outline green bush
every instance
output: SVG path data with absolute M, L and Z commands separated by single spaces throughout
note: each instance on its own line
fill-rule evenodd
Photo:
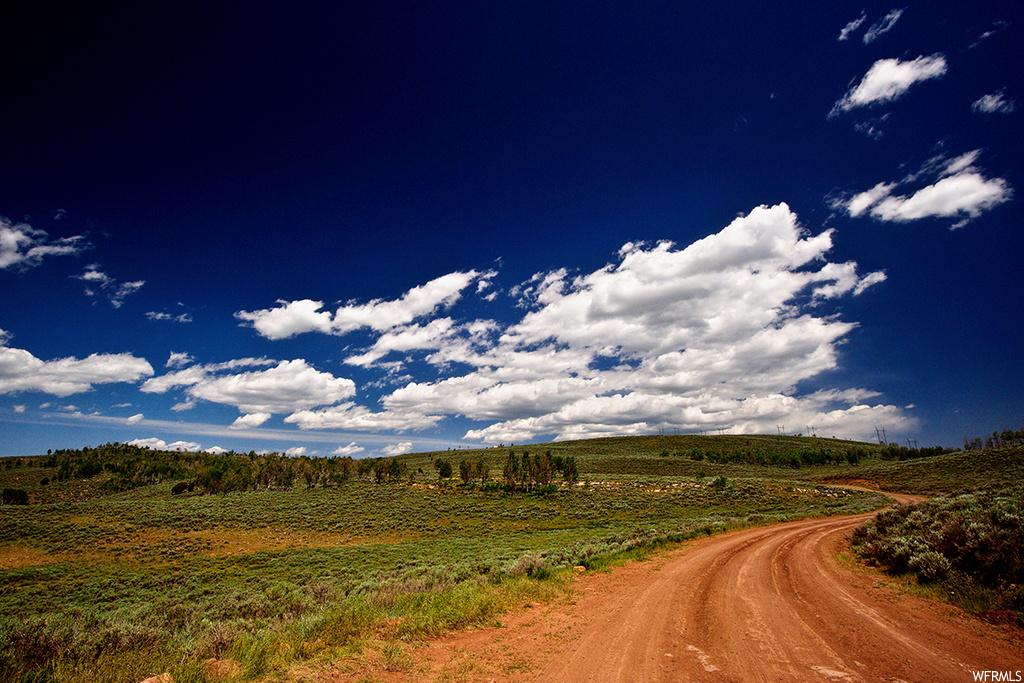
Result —
M 1024 582 L 1024 487 L 1016 486 L 1002 489 L 933 499 L 913 505 L 897 505 L 882 512 L 852 532 L 851 539 L 857 553 L 864 559 L 893 573 L 913 573 L 921 583 L 940 581 L 957 572 L 983 588 L 995 591 L 1006 591 Z

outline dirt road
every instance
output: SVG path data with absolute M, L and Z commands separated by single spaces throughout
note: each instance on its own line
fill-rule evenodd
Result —
M 988 625 L 949 606 L 903 594 L 872 573 L 835 558 L 849 530 L 870 515 L 796 521 L 769 527 L 742 530 L 700 540 L 650 562 L 635 563 L 604 574 L 580 576 L 578 598 L 571 604 L 534 607 L 508 617 L 502 627 L 450 635 L 419 649 L 415 674 L 408 672 L 410 679 L 492 681 L 973 681 L 975 672 L 998 671 L 1009 680 L 1024 678 L 1024 654 L 1018 629 Z M 384 676 L 399 681 L 405 674 Z

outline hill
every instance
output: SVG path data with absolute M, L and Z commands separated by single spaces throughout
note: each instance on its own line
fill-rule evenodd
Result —
M 5 460 L 0 467 L 0 485 L 26 494 L 28 505 L 4 505 L 0 518 L 0 654 L 0 680 L 117 680 L 112 671 L 137 678 L 172 669 L 178 681 L 203 679 L 197 671 L 208 656 L 237 658 L 251 678 L 317 657 L 362 652 L 384 657 L 394 643 L 473 623 L 488 623 L 509 605 L 555 596 L 571 567 L 599 568 L 613 558 L 724 529 L 809 516 L 859 512 L 883 506 L 883 497 L 831 487 L 827 481 L 870 481 L 894 487 L 951 487 L 960 479 L 976 486 L 986 477 L 1019 478 L 1020 450 L 936 455 L 861 443 L 810 437 L 653 435 L 414 454 L 356 461 L 349 458 L 289 458 L 276 454 L 205 454 L 150 451 L 118 444 Z M 509 483 L 505 466 L 518 462 L 517 475 Z M 451 466 L 451 476 L 442 477 L 441 462 Z

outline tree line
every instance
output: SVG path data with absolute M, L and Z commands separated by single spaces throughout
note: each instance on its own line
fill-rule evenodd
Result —
M 1016 430 L 1005 429 L 1000 432 L 996 431 L 985 437 L 975 437 L 971 439 L 965 438 L 964 445 L 964 450 L 979 450 L 983 448 L 990 448 L 1002 446 L 1024 444 L 1024 428 Z

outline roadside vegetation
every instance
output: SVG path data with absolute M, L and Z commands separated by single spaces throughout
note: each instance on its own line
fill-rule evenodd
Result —
M 855 553 L 862 559 L 896 576 L 906 577 L 931 595 L 940 597 L 991 620 L 1024 624 L 1024 483 L 1024 430 L 1005 430 L 989 437 L 967 440 L 965 451 L 899 467 L 881 463 L 864 469 L 860 474 L 872 484 L 899 491 L 936 496 L 917 504 L 892 506 L 855 530 L 851 537 Z
M 657 435 L 414 454 L 379 459 L 291 458 L 276 454 L 212 454 L 161 452 L 116 444 L 0 461 L 0 486 L 18 496 L 0 509 L 0 681 L 136 681 L 168 671 L 178 683 L 207 680 L 206 659 L 237 660 L 243 679 L 257 680 L 296 666 L 325 668 L 368 656 L 398 668 L 409 665 L 403 653 L 411 641 L 467 625 L 494 623 L 506 609 L 565 595 L 575 571 L 598 569 L 620 557 L 730 528 L 809 516 L 861 512 L 883 507 L 884 497 L 832 487 L 826 481 L 870 480 L 932 486 L 987 455 L 991 449 L 953 454 L 812 437 Z M 1011 478 L 1020 454 L 989 466 L 988 476 Z M 940 466 L 905 471 L 942 460 Z

